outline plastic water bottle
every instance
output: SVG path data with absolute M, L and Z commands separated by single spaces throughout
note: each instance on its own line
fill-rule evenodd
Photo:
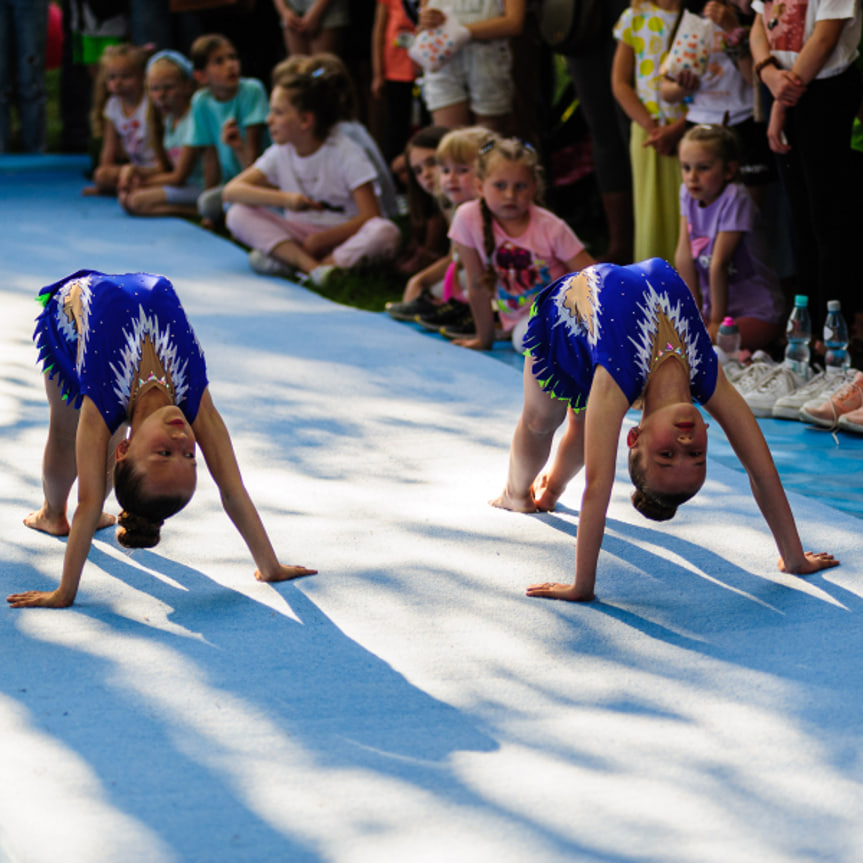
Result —
M 729 316 L 724 318 L 718 330 L 717 339 L 717 353 L 723 365 L 732 359 L 736 359 L 740 348 L 741 339 L 739 330 L 733 318 Z
M 850 362 L 848 351 L 849 336 L 847 325 L 842 314 L 840 300 L 830 300 L 827 305 L 828 311 L 823 330 L 823 338 L 826 349 L 825 362 L 827 374 L 835 374 L 843 372 L 849 368 Z
M 788 319 L 786 330 L 787 343 L 784 362 L 787 367 L 805 381 L 810 377 L 810 351 L 809 344 L 811 337 L 811 324 L 808 306 L 808 297 L 804 295 L 796 295 L 794 299 L 794 307 Z

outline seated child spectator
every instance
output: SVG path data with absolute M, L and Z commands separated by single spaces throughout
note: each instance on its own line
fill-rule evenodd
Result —
M 458 207 L 449 233 L 467 276 L 468 296 L 476 327 L 475 335 L 455 341 L 461 346 L 481 350 L 491 349 L 495 338 L 494 304 L 504 334 L 511 337 L 516 350 L 521 350 L 532 302 L 541 290 L 560 276 L 593 264 L 594 260 L 569 226 L 561 219 L 536 203 L 542 197 L 543 177 L 536 152 L 530 145 L 516 139 L 502 139 L 494 137 L 481 147 L 477 161 L 478 198 Z
M 186 145 L 205 157 L 204 168 L 206 190 L 198 200 L 198 210 L 203 218 L 212 223 L 220 221 L 222 216 L 221 187 L 251 164 L 261 153 L 266 143 L 267 96 L 265 88 L 257 79 L 241 77 L 239 60 L 234 45 L 221 34 L 207 34 L 193 41 L 190 52 L 197 82 L 201 87 L 192 98 L 191 123 Z M 183 170 L 191 172 L 194 154 L 188 154 L 182 161 Z M 180 185 L 187 179 L 187 174 L 180 177 Z
M 93 176 L 94 184 L 82 190 L 85 195 L 112 195 L 117 193 L 121 170 L 126 163 L 148 168 L 157 164 L 155 151 L 152 146 L 148 123 L 148 102 L 145 85 L 146 51 L 128 44 L 106 46 L 101 58 L 95 84 L 91 121 L 94 137 L 103 139 L 99 160 Z
M 406 188 L 410 234 L 404 256 L 399 259 L 396 265 L 398 270 L 405 275 L 412 275 L 439 259 L 447 251 L 446 222 L 438 204 L 438 166 L 436 158 L 436 148 L 449 130 L 442 126 L 429 126 L 420 129 L 408 140 L 402 160 L 394 160 L 393 167 L 395 175 L 400 176 L 399 161 L 405 164 L 403 179 Z M 402 301 L 408 301 L 417 297 L 406 293 Z
M 731 129 L 716 125 L 699 125 L 689 130 L 681 141 L 680 156 L 683 180 L 680 191 L 681 222 L 675 264 L 678 271 L 693 293 L 700 308 L 711 340 L 715 343 L 718 329 L 724 317 L 732 316 L 741 332 L 741 349 L 752 351 L 766 347 L 781 335 L 784 315 L 783 297 L 775 274 L 767 262 L 766 247 L 759 209 L 743 186 L 736 181 L 738 164 L 737 141 Z
M 428 329 L 455 332 L 461 327 L 461 335 L 474 333 L 472 313 L 460 277 L 461 266 L 452 248 L 449 252 L 410 278 L 407 284 L 403 302 L 387 304 L 386 311 L 397 320 L 416 321 Z M 444 136 L 436 151 L 439 176 L 439 199 L 441 210 L 450 223 L 459 205 L 476 198 L 476 161 L 480 148 L 494 134 L 484 127 L 475 126 L 451 131 Z M 442 283 L 442 291 L 440 299 L 432 294 L 432 288 Z
M 316 284 L 322 284 L 334 267 L 350 268 L 364 261 L 394 257 L 401 239 L 396 224 L 382 217 L 375 189 L 376 170 L 364 151 L 338 127 L 344 108 L 341 75 L 332 75 L 324 64 L 303 71 L 282 67 L 274 77 L 268 121 L 274 143 L 255 163 L 226 185 L 223 198 L 232 204 L 227 213 L 227 226 L 237 239 L 253 248 L 249 263 L 258 273 L 292 275 L 295 270 L 310 275 Z
M 148 168 L 130 165 L 123 167 L 119 184 L 119 199 L 125 210 L 132 215 L 164 216 L 169 215 L 193 216 L 197 211 L 196 202 L 203 189 L 203 171 L 201 160 L 195 158 L 192 173 L 181 183 L 177 183 L 178 171 L 191 118 L 190 105 L 195 88 L 193 66 L 187 58 L 175 51 L 163 50 L 154 55 L 147 64 L 147 86 L 150 102 L 150 127 L 159 164 Z
M 295 73 L 300 75 L 309 74 L 320 68 L 324 70 L 332 84 L 332 90 L 340 96 L 339 120 L 337 128 L 362 148 L 376 170 L 375 190 L 384 216 L 389 219 L 395 219 L 398 214 L 398 203 L 394 179 L 378 145 L 363 123 L 357 120 L 356 95 L 352 78 L 343 61 L 336 55 L 324 52 L 310 56 L 302 55 L 291 57 L 277 65 L 273 71 L 273 77 Z

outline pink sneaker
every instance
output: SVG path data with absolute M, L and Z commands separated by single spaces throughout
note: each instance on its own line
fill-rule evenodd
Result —
M 800 419 L 825 428 L 836 428 L 839 418 L 863 407 L 863 372 L 858 371 L 852 380 L 846 383 L 836 390 L 828 400 L 820 403 L 808 402 L 800 410 Z
M 859 434 L 863 434 L 863 406 L 839 417 L 838 422 L 838 427 L 840 430 Z

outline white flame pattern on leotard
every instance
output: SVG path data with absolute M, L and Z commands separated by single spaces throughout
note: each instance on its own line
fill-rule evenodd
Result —
M 156 353 L 169 375 L 175 389 L 175 403 L 180 404 L 186 397 L 189 388 L 188 373 L 188 360 L 178 356 L 177 345 L 171 341 L 170 325 L 160 329 L 158 315 L 148 315 L 139 304 L 139 315 L 123 330 L 124 346 L 118 353 L 119 363 L 111 362 L 109 367 L 114 376 L 114 393 L 122 403 L 128 405 L 135 373 L 139 365 L 145 336 L 149 335 Z
M 694 378 L 696 371 L 701 366 L 701 359 L 697 351 L 697 334 L 690 334 L 690 322 L 684 313 L 682 300 L 672 302 L 666 292 L 657 291 L 650 282 L 646 280 L 647 288 L 644 292 L 642 301 L 636 305 L 641 313 L 637 325 L 637 335 L 629 335 L 629 342 L 635 347 L 635 357 L 640 371 L 646 378 L 650 371 L 655 339 L 658 329 L 658 311 L 663 312 L 670 321 L 685 347 L 690 370 L 690 379 Z

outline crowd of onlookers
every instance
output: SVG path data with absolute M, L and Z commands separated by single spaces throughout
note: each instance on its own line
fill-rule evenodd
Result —
M 543 15 L 565 25 L 576 4 L 545 2 L 536 9 L 524 0 L 348 2 L 344 0 L 63 0 L 0 0 L 0 153 L 10 149 L 14 106 L 20 148 L 37 153 L 44 148 L 44 58 L 62 39 L 60 102 L 64 150 L 94 152 L 93 180 L 84 193 L 115 195 L 130 215 L 199 215 L 206 225 L 220 223 L 247 246 L 254 270 L 322 283 L 333 270 L 389 259 L 405 277 L 405 295 L 387 311 L 441 331 L 469 348 L 487 348 L 498 337 L 520 342 L 533 297 L 555 277 L 599 260 L 627 263 L 655 256 L 672 260 L 700 304 L 711 338 L 728 317 L 737 323 L 744 360 L 759 351 L 777 354 L 794 294 L 808 295 L 817 357 L 828 300 L 838 300 L 851 328 L 851 351 L 859 359 L 863 319 L 853 248 L 861 229 L 856 204 L 862 157 L 851 140 L 863 94 L 857 60 L 861 29 L 860 0 L 790 4 L 759 0 L 596 0 L 591 33 L 557 34 L 563 61 L 553 61 Z M 565 144 L 554 138 L 551 91 L 564 65 L 588 132 L 608 243 L 589 251 L 565 220 L 543 205 L 545 184 L 566 183 Z

